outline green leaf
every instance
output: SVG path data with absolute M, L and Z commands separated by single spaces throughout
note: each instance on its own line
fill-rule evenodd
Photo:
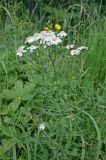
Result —
M 1 108 L 0 106 L 0 115 L 7 115 L 9 110 L 10 109 L 6 106 L 2 106 Z
M 14 90 L 16 97 L 22 97 L 23 87 L 23 82 L 19 80 L 16 81 L 13 91 Z
M 13 84 L 11 85 L 15 84 L 15 83 L 17 79 L 17 77 L 16 73 L 10 73 L 8 76 L 8 84 Z
M 14 140 L 12 139 L 10 139 L 4 143 L 3 146 L 3 153 L 4 153 L 9 150 L 11 149 L 14 144 Z
M 28 83 L 24 85 L 23 94 L 23 95 L 27 95 L 28 94 L 34 89 L 35 85 L 31 83 Z
M 18 108 L 21 102 L 21 99 L 19 98 L 17 99 L 16 99 L 12 102 L 10 103 L 8 107 L 10 108 L 8 109 L 15 112 Z
M 34 89 L 35 85 L 31 83 L 28 83 L 24 85 L 24 87 L 22 95 L 22 100 L 29 100 L 33 99 L 34 95 L 33 92 L 31 95 L 32 90 Z
M 28 95 L 24 95 L 22 98 L 23 101 L 24 99 L 24 101 L 33 99 L 34 95 L 32 94 L 26 94 Z
M 6 98 L 7 100 L 12 99 L 16 98 L 15 97 L 15 95 L 13 91 L 11 90 L 5 89 L 3 93 L 3 98 Z
M 8 127 L 2 126 L 1 125 L 0 130 L 2 133 L 4 135 L 8 137 L 12 137 L 13 133 L 11 132 L 13 131 L 12 127 Z
M 6 124 L 11 124 L 15 123 L 15 118 L 14 118 L 9 115 L 8 116 L 4 116 L 3 118 L 3 122 Z

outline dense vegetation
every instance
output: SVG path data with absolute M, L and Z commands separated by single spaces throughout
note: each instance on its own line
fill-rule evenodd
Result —
M 106 160 L 106 75 L 106 16 L 106 6 L 101 3 L 76 3 L 79 1 L 72 1 L 71 5 L 67 5 L 64 0 L 58 1 L 47 1 L 37 0 L 34 6 L 33 3 L 36 1 L 25 1 L 1 0 L 0 3 L 0 159 L 3 160 L 79 160 Z M 17 48 L 24 44 L 26 37 L 32 35 L 36 32 L 40 32 L 46 26 L 48 21 L 52 22 L 54 31 L 55 24 L 60 24 L 62 28 L 68 35 L 60 46 L 55 46 L 45 49 L 41 48 L 32 54 L 29 53 L 22 57 L 16 56 Z M 76 47 L 83 45 L 88 47 L 88 51 L 84 51 L 79 55 L 71 56 L 69 50 L 64 49 L 65 44 L 75 44 Z M 41 129 L 39 126 L 43 123 L 45 127 Z

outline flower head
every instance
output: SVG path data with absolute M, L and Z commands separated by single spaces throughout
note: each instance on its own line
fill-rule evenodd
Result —
M 31 54 L 32 53 L 34 52 L 32 51 L 38 48 L 38 46 L 32 45 L 26 49 L 29 49 Z
M 44 130 L 45 128 L 45 124 L 43 123 L 41 123 L 38 128 L 40 130 Z
M 17 51 L 16 55 L 22 57 L 25 52 L 26 52 L 28 51 L 24 50 L 25 46 L 20 46 Z
M 80 54 L 80 51 L 76 49 L 77 50 L 71 50 L 70 54 L 73 56 L 73 55 L 77 55 Z
M 74 45 L 67 45 L 66 48 L 69 49 L 73 49 L 74 47 Z
M 62 31 L 56 36 L 62 38 L 67 36 L 67 33 L 63 31 Z
M 25 43 L 31 43 L 35 41 L 35 40 L 34 36 L 29 36 L 31 37 L 27 37 Z
M 57 30 L 61 30 L 61 25 L 57 24 L 55 24 L 55 29 Z
M 78 48 L 77 49 L 81 51 L 85 49 L 86 50 L 88 50 L 88 47 L 82 46 Z
M 88 50 L 88 47 L 82 46 L 80 47 L 75 50 L 71 50 L 70 54 L 73 55 L 77 55 L 81 53 L 81 51 L 85 49 Z

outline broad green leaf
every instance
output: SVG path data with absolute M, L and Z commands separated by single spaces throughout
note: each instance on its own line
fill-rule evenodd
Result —
M 21 112 L 22 112 L 24 116 L 24 120 L 27 122 L 31 120 L 32 120 L 32 116 L 30 112 L 26 109 L 23 107 L 21 107 Z
M 24 87 L 22 95 L 22 100 L 29 100 L 33 99 L 33 95 L 34 97 L 33 92 L 31 95 L 32 90 L 34 89 L 35 85 L 31 83 L 28 83 L 24 85 Z
M 15 98 L 15 95 L 13 91 L 11 90 L 5 89 L 3 93 L 3 98 L 8 99 L 6 100 L 13 99 Z
M 18 108 L 21 102 L 20 96 L 19 98 L 14 100 L 14 101 L 10 103 L 8 107 L 9 107 L 9 110 L 14 111 L 16 111 Z
M 8 137 L 12 137 L 13 133 L 11 132 L 13 131 L 12 127 L 8 127 L 2 126 L 1 125 L 0 130 L 2 133 L 4 135 Z
M 15 74 L 11 73 L 8 75 L 8 83 L 13 85 L 13 83 L 14 85 L 17 79 L 17 75 L 14 73 Z
M 19 80 L 16 81 L 13 91 L 14 90 L 16 97 L 21 97 L 22 96 L 23 88 L 23 82 Z
M 3 118 L 3 122 L 6 124 L 11 124 L 15 123 L 15 118 L 12 117 L 8 115 L 9 116 L 4 116 Z
M 3 105 L 0 109 L 0 115 L 4 115 L 8 114 L 9 108 L 8 107 L 4 105 L 4 107 Z
M 35 94 L 27 94 L 23 96 L 22 99 L 23 101 L 24 99 L 24 101 L 33 99 L 34 95 Z
M 28 83 L 24 85 L 23 94 L 23 96 L 28 94 L 34 89 L 35 85 L 31 83 Z

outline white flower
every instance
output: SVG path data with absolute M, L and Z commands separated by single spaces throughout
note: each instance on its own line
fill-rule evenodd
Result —
M 46 31 L 41 31 L 40 34 L 42 35 L 44 35 L 48 32 Z
M 77 55 L 81 53 L 81 51 L 85 49 L 88 50 L 88 47 L 82 46 L 80 47 L 75 50 L 71 50 L 70 54 L 73 55 Z
M 52 39 L 51 37 L 47 36 L 48 37 L 43 37 L 40 42 L 40 44 L 47 44 L 49 47 L 51 43 L 50 43 Z
M 20 46 L 17 51 L 16 55 L 22 57 L 25 52 L 26 52 L 28 51 L 24 50 L 25 46 Z
M 56 36 L 62 38 L 67 36 L 67 33 L 63 31 L 62 31 Z
M 57 44 L 62 42 L 62 40 L 58 37 L 57 37 L 53 39 Z
M 52 46 L 53 45 L 57 45 L 63 41 L 58 37 L 53 37 L 50 42 Z
M 46 32 L 48 31 L 41 31 L 40 34 L 40 44 L 43 44 L 48 46 L 55 45 L 56 45 L 62 41 L 59 37 L 56 37 L 55 32 L 54 32 L 50 30 L 51 31 Z
M 75 48 L 74 47 L 74 45 L 68 45 L 64 48 L 71 49 Z
M 34 37 L 34 41 L 37 41 L 41 39 L 41 34 L 40 33 L 36 33 L 32 36 Z
M 56 37 L 48 36 L 46 37 L 45 38 L 45 39 L 40 41 L 40 43 L 45 44 L 48 46 L 55 45 L 56 45 L 61 42 L 63 41 L 59 38 L 55 36 Z
M 74 50 L 71 50 L 70 54 L 73 56 L 73 55 L 77 55 L 80 54 L 80 50 L 76 50 L 78 49 Z
M 54 32 L 50 30 L 51 31 L 42 31 L 39 33 L 35 33 L 33 36 L 27 37 L 25 43 L 28 43 L 26 42 L 31 43 L 37 41 L 39 41 L 40 44 L 43 44 L 49 46 L 53 45 L 57 45 L 61 42 L 63 41 L 58 37 L 60 36 L 61 37 L 68 35 L 63 31 L 59 33 L 61 34 L 58 34 L 59 36 L 56 36 L 55 32 Z M 33 52 L 33 49 L 37 49 L 34 47 L 35 48 L 31 47 L 27 49 L 30 49 L 30 52 Z
M 38 46 L 32 45 L 26 49 L 29 49 L 31 54 L 32 53 L 34 52 L 32 51 L 38 48 Z
M 76 49 L 81 51 L 85 49 L 86 50 L 88 50 L 88 47 L 82 46 Z
M 41 31 L 40 34 L 41 35 L 41 39 L 43 39 L 49 36 L 50 37 L 56 37 L 55 32 L 54 32 L 50 30 L 48 31 Z
M 51 31 L 49 31 L 44 35 L 52 37 L 56 37 L 55 32 L 54 32 L 50 30 Z
M 23 53 L 21 52 L 17 52 L 16 55 L 20 57 L 24 56 L 23 55 Z
M 43 123 L 41 123 L 38 128 L 40 130 L 44 130 L 45 128 L 45 124 Z
M 35 41 L 35 37 L 33 36 L 29 36 L 31 37 L 27 37 L 25 43 L 33 43 Z

